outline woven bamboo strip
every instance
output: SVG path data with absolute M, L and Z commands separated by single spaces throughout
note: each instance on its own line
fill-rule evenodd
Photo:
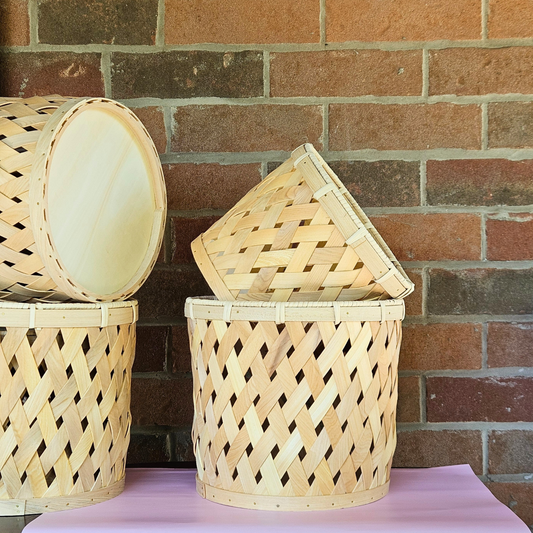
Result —
M 413 285 L 369 220 L 334 173 L 309 143 L 295 150 L 289 159 L 252 190 L 223 217 L 191 244 L 196 262 L 217 297 L 222 300 L 323 301 L 376 300 L 407 296 L 413 289 Z
M 240 507 L 281 510 L 308 510 L 362 505 L 386 495 L 396 439 L 395 422 L 398 360 L 404 307 L 403 300 L 387 302 L 320 302 L 313 304 L 261 302 L 219 302 L 207 299 L 188 299 L 186 304 L 193 366 L 195 412 L 193 438 L 198 474 L 198 490 L 201 495 L 214 501 Z
M 132 367 L 135 345 L 136 301 L 102 307 L 96 304 L 44 305 L 39 308 L 25 304 L 0 303 L 0 515 L 8 515 L 52 511 L 93 504 L 113 497 L 122 491 L 131 420 L 129 409 Z M 37 319 L 56 325 L 57 316 L 70 314 L 80 317 L 80 325 L 37 326 Z M 29 309 L 30 314 L 21 315 L 18 326 L 10 326 L 9 311 L 20 313 Z M 122 306 L 124 321 L 113 325 Z

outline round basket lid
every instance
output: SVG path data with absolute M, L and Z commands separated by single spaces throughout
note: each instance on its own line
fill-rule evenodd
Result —
M 40 256 L 48 272 L 61 290 L 74 299 L 89 301 L 109 301 L 127 298 L 137 290 L 149 274 L 157 258 L 162 240 L 166 213 L 166 196 L 162 171 L 157 152 L 149 135 L 140 121 L 129 109 L 114 101 L 101 98 L 67 100 L 47 122 L 39 139 L 30 179 L 30 206 L 33 232 Z

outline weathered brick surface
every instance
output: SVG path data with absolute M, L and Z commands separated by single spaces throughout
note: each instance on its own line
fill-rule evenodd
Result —
M 281 105 L 260 105 L 238 106 L 234 105 L 198 106 L 177 107 L 174 117 L 176 126 L 172 142 L 173 151 L 182 152 L 247 152 L 277 150 L 291 150 L 305 142 L 310 142 L 318 149 L 322 149 L 322 111 L 320 106 Z
M 440 431 L 422 430 L 415 431 L 398 431 L 398 442 L 393 463 L 393 467 L 433 467 L 469 463 L 476 474 L 482 474 L 482 439 L 480 431 L 456 431 L 444 430 Z
M 133 425 L 142 426 L 174 426 L 191 425 L 193 417 L 192 384 L 192 378 L 185 377 L 170 379 L 146 378 L 133 378 L 132 384 L 131 408 Z
M 498 500 L 508 506 L 529 526 L 533 528 L 533 483 L 529 482 L 521 483 L 507 483 L 491 482 L 486 485 Z
M 430 74 L 429 91 L 431 95 L 445 94 L 468 95 L 475 95 L 495 93 L 503 94 L 510 93 L 530 93 L 533 82 L 533 49 L 528 47 L 510 47 L 495 49 L 465 48 L 454 48 L 439 50 L 433 50 L 429 52 L 429 70 Z
M 172 347 L 170 367 L 172 372 L 191 372 L 191 355 L 189 345 L 188 329 L 186 325 L 180 325 L 172 328 Z
M 486 314 L 506 315 L 529 314 L 533 312 L 533 301 L 531 297 L 533 286 L 533 271 L 529 269 L 518 270 L 498 269 L 471 269 L 456 271 L 451 271 L 440 269 L 430 269 L 430 284 L 428 298 L 428 312 L 433 315 Z
M 489 148 L 529 148 L 533 147 L 533 102 L 503 102 L 499 103 L 491 103 L 488 107 L 489 129 Z
M 175 460 L 178 462 L 193 463 L 195 460 L 191 436 L 191 428 L 187 428 L 179 431 L 173 431 L 173 448 Z M 195 464 L 191 464 L 191 467 L 195 467 Z
M 396 161 L 334 161 L 328 163 L 360 205 L 364 207 L 399 207 L 420 205 L 420 166 L 418 162 Z
M 420 0 L 386 0 L 378 2 L 363 0 L 356 2 L 352 0 L 326 0 L 326 37 L 328 42 L 357 41 L 427 41 L 443 39 L 457 40 L 470 39 L 481 39 L 481 8 L 478 0 L 461 0 L 443 3 Z
M 101 44 L 133 45 L 138 44 L 146 45 L 155 44 L 158 4 L 157 0 L 114 0 L 103 2 L 88 2 L 84 0 L 39 0 L 38 5 L 38 20 L 39 42 L 44 43 L 64 45 Z
M 399 377 L 398 393 L 399 392 L 397 408 L 397 414 L 396 419 L 398 423 L 414 423 L 420 421 L 420 378 L 417 376 L 411 376 L 407 377 Z
M 58 94 L 70 96 L 104 96 L 104 84 L 102 75 L 100 71 L 100 54 L 94 53 L 48 52 L 23 52 L 19 53 L 0 53 L 0 64 L 2 68 L 2 75 L 0 79 L 0 95 L 7 96 L 27 97 L 38 95 Z
M 0 19 L 1 23 L 0 32 L 0 46 L 23 46 L 29 44 L 29 27 L 28 4 L 28 0 L 5 0 L 0 3 Z
M 199 271 L 195 269 L 160 269 L 154 270 L 136 295 L 139 302 L 139 311 L 141 319 L 155 319 L 175 321 L 184 319 L 183 311 L 186 298 L 192 296 L 208 295 L 212 293 Z
M 352 96 L 367 95 L 386 96 L 401 95 L 405 96 L 420 95 L 422 90 L 422 58 L 421 51 L 396 51 L 392 52 L 376 50 L 340 50 L 335 51 L 276 53 L 271 55 L 270 79 L 271 96 L 283 97 L 298 96 Z
M 507 38 L 529 38 L 533 37 L 533 13 L 529 0 L 490 0 L 489 5 L 488 28 L 488 37 L 492 39 Z
M 406 273 L 409 279 L 415 284 L 414 292 L 405 298 L 406 315 L 413 316 L 420 315 L 422 314 L 423 286 L 423 282 L 422 271 L 418 269 L 406 269 Z
M 393 104 L 389 105 L 375 104 L 331 104 L 329 122 L 330 150 L 341 150 L 374 149 L 381 150 L 419 150 L 437 148 L 456 148 L 477 149 L 481 148 L 481 108 L 477 105 L 458 105 L 446 103 L 434 104 Z
M 171 262 L 176 264 L 193 263 L 194 260 L 190 246 L 190 243 L 217 221 L 221 217 L 217 216 L 206 216 L 197 218 L 179 217 L 171 217 Z
M 531 214 L 512 214 L 512 213 L 502 218 L 489 218 L 486 223 L 487 239 L 487 259 L 504 261 L 509 260 L 529 260 L 533 259 L 533 218 Z
M 533 345 L 533 323 L 515 323 L 493 322 L 488 324 L 488 344 L 487 348 L 488 356 L 488 367 L 527 367 L 532 365 L 531 352 Z
M 136 337 L 136 353 L 133 368 L 133 372 L 161 372 L 165 370 L 167 347 L 169 340 L 169 328 L 166 326 L 137 326 Z
M 224 165 L 220 164 L 205 164 L 183 163 L 163 165 L 167 190 L 168 208 L 172 210 L 219 209 L 229 209 L 236 203 L 261 180 L 261 168 L 259 164 Z
M 426 380 L 427 400 L 427 422 L 454 422 L 473 421 L 496 422 L 533 422 L 533 411 L 531 407 L 533 400 L 533 378 L 501 378 L 497 377 L 483 378 L 467 378 L 431 377 Z
M 399 261 L 444 260 L 479 260 L 481 256 L 481 222 L 479 217 L 475 215 L 457 214 L 391 214 L 391 215 L 371 217 L 372 222 Z
M 164 121 L 163 110 L 157 107 L 145 107 L 143 108 L 132 108 L 132 110 L 138 117 L 141 120 L 148 131 L 159 153 L 164 153 L 166 150 L 167 138 Z
M 505 159 L 467 160 L 428 161 L 426 166 L 427 192 L 427 203 L 433 205 L 528 205 L 533 203 L 533 182 L 531 178 L 533 171 L 533 160 L 512 161 Z
M 141 464 L 164 463 L 170 461 L 170 451 L 168 441 L 168 436 L 165 434 L 138 434 L 133 432 L 131 436 L 127 457 L 127 464 L 132 466 Z
M 482 353 L 481 324 L 404 324 L 400 360 L 400 370 L 423 370 L 470 369 L 481 369 Z
M 319 15 L 319 0 L 294 0 L 290 2 L 283 0 L 271 0 L 267 2 L 260 0 L 189 0 L 171 1 L 167 0 L 165 16 L 165 38 L 167 44 L 226 43 L 303 43 L 320 42 Z
M 175 98 L 210 97 L 223 97 L 230 98 L 259 96 L 263 95 L 263 64 L 262 53 L 257 51 L 228 52 L 194 51 L 168 51 L 150 54 L 114 53 L 112 57 L 112 89 L 114 98 L 135 98 L 144 97 Z
M 529 473 L 533 472 L 533 431 L 517 430 L 509 431 L 491 431 L 488 436 L 489 448 L 489 474 L 512 474 Z

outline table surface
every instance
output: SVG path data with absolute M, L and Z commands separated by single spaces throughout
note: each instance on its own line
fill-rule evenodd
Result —
M 390 493 L 382 500 L 360 507 L 327 511 L 295 512 L 272 512 L 231 508 L 202 499 L 195 491 L 195 471 L 163 469 L 128 469 L 125 492 L 115 499 L 90 507 L 42 515 L 27 525 L 23 533 L 123 533 L 155 531 L 209 533 L 247 533 L 253 529 L 255 533 L 271 532 L 314 533 L 329 531 L 367 533 L 506 533 L 529 533 L 529 528 L 508 508 L 497 500 L 476 476 L 467 464 L 427 469 L 392 469 Z

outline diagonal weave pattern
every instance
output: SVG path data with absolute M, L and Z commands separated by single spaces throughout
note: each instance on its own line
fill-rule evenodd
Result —
M 0 328 L 0 501 L 13 499 L 26 500 L 88 494 L 86 505 L 91 503 L 91 492 L 112 485 L 123 478 L 131 425 L 130 404 L 131 371 L 135 347 L 135 323 L 120 326 L 34 329 L 22 328 Z
M 371 300 L 406 296 L 412 289 L 412 285 L 386 245 L 346 189 L 312 147 L 295 150 L 293 156 L 253 189 L 221 219 L 195 241 L 192 246 L 196 261 L 217 297 L 222 300 L 325 301 Z M 302 156 L 294 157 L 302 151 Z
M 36 147 L 41 131 L 50 117 L 67 99 L 58 96 L 23 98 L 0 99 L 0 300 L 27 302 L 48 300 L 51 296 L 55 300 L 66 300 L 67 296 L 55 290 L 56 284 L 47 273 L 39 256 L 30 224 L 29 205 L 28 201 L 31 171 Z
M 209 486 L 243 494 L 295 497 L 338 495 L 368 491 L 387 483 L 396 442 L 395 423 L 398 357 L 401 339 L 401 320 L 371 321 L 288 322 L 277 324 L 273 321 L 217 320 L 191 318 L 189 313 L 189 329 L 193 368 L 195 417 L 193 428 L 193 437 L 199 480 Z

